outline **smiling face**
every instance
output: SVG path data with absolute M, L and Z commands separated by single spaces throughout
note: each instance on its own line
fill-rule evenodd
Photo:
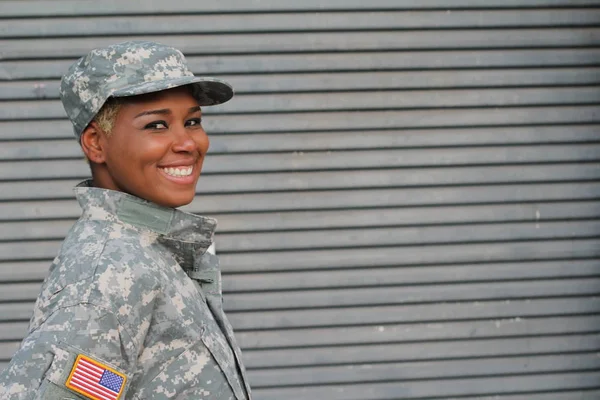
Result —
M 126 98 L 120 108 L 111 133 L 108 135 L 102 131 L 96 122 L 92 122 L 84 132 L 81 139 L 82 147 L 92 166 L 94 186 L 125 192 L 166 207 L 177 207 L 190 203 L 195 195 L 195 189 L 209 145 L 209 139 L 201 124 L 201 111 L 197 102 L 186 87 L 182 87 L 154 93 Z

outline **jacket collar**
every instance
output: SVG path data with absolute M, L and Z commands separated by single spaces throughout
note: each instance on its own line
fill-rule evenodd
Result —
M 177 241 L 196 244 L 204 248 L 208 248 L 212 244 L 217 222 L 215 219 L 196 215 L 172 208 L 164 207 L 123 192 L 93 187 L 90 180 L 86 180 L 77 185 L 74 190 L 78 201 L 83 211 L 82 218 L 129 224 L 139 229 L 152 232 L 163 237 Z

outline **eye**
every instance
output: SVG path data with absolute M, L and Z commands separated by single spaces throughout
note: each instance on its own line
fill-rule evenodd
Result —
M 186 126 L 200 126 L 201 124 L 201 118 L 193 118 L 186 121 Z
M 165 121 L 153 121 L 145 126 L 144 129 L 148 129 L 157 130 L 166 129 L 167 127 L 167 125 Z

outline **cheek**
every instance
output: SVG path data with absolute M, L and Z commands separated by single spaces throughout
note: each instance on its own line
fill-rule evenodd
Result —
M 143 140 L 139 140 L 129 143 L 129 152 L 132 158 L 135 158 L 140 164 L 156 164 L 168 153 L 171 144 L 167 137 L 163 136 L 148 136 Z
M 135 170 L 148 165 L 154 165 L 163 157 L 165 150 L 168 147 L 160 137 L 148 137 L 143 140 L 132 140 L 129 138 L 126 140 L 117 140 L 111 143 L 110 156 L 113 165 L 125 170 L 129 173 L 135 173 Z
M 127 144 L 123 142 L 120 138 L 114 136 L 113 132 L 113 136 L 109 138 L 107 149 L 107 162 L 109 167 L 112 165 L 117 165 L 125 163 L 130 158 L 128 154 L 128 149 Z
M 149 164 L 157 164 L 169 151 L 171 144 L 167 137 L 157 136 L 159 137 L 151 137 L 146 140 L 135 143 L 135 147 L 134 151 L 137 155 L 137 157 L 142 163 Z
M 210 141 L 208 136 L 206 133 L 202 133 L 204 134 L 198 136 L 195 141 L 199 149 L 203 156 L 208 150 L 210 145 Z

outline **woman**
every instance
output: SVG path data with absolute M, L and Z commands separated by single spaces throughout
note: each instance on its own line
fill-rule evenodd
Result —
M 91 166 L 92 180 L 81 183 L 74 191 L 84 212 L 68 234 L 45 282 L 35 307 L 28 334 L 12 361 L 0 377 L 0 398 L 4 400 L 23 399 L 238 399 L 250 399 L 250 391 L 239 349 L 222 308 L 220 274 L 213 244 L 215 220 L 185 213 L 174 208 L 191 203 L 210 141 L 201 125 L 201 106 L 220 104 L 230 100 L 234 92 L 229 85 L 216 79 L 195 77 L 188 69 L 183 55 L 176 49 L 153 42 L 126 42 L 93 51 L 75 63 L 63 77 L 61 84 L 61 99 L 83 150 Z

